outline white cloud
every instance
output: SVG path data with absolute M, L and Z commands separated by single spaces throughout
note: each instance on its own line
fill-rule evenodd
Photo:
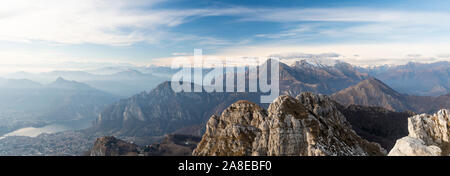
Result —
M 23 42 L 41 41 L 66 44 L 74 44 L 89 43 L 109 45 L 129 45 L 138 42 L 144 41 L 152 43 L 162 40 L 167 35 L 166 28 L 173 27 L 188 21 L 191 16 L 215 15 L 218 13 L 211 10 L 194 9 L 192 10 L 155 10 L 151 8 L 157 1 L 149 1 L 139 0 L 135 1 L 117 0 L 43 0 L 39 1 L 19 0 L 9 0 L 6 2 L 1 2 L 6 5 L 0 6 L 0 40 Z M 232 13 L 230 12 L 220 12 L 223 13 Z
M 314 31 L 323 34 L 333 35 L 349 33 L 381 33 L 413 26 L 424 26 L 431 28 L 449 29 L 450 25 L 442 21 L 450 21 L 450 13 L 424 12 L 409 12 L 353 8 L 340 8 L 306 9 L 297 8 L 269 9 L 265 8 L 255 9 L 240 7 L 231 7 L 215 9 L 156 9 L 152 7 L 163 0 L 150 1 L 140 0 L 131 1 L 123 0 L 43 0 L 39 1 L 19 0 L 9 0 L 1 2 L 8 5 L 0 6 L 0 40 L 23 42 L 41 41 L 66 44 L 75 44 L 90 43 L 108 45 L 128 45 L 143 41 L 151 43 L 156 43 L 162 40 L 171 40 L 192 39 L 192 35 L 198 35 L 193 39 L 200 39 L 207 45 L 226 45 L 230 43 L 226 40 L 213 38 L 199 34 L 190 34 L 186 37 L 173 38 L 174 34 L 169 34 L 167 29 L 183 24 L 200 17 L 211 16 L 235 16 L 241 21 L 269 21 L 282 23 L 287 22 L 315 21 L 324 22 L 372 22 L 376 24 L 355 26 L 344 29 L 337 29 L 332 27 L 326 30 L 320 29 L 316 26 L 302 26 L 275 34 L 261 34 L 256 36 L 271 38 L 293 37 L 306 32 Z M 415 32 L 412 28 L 407 30 Z

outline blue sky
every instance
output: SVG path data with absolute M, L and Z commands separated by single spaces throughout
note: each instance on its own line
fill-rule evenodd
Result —
M 340 59 L 357 65 L 392 64 L 414 61 L 448 60 L 450 37 L 450 1 L 433 1 L 405 0 L 389 1 L 385 0 L 371 1 L 349 0 L 345 1 L 317 0 L 280 1 L 256 0 L 245 1 L 183 0 L 137 0 L 133 1 L 119 0 L 43 0 L 38 2 L 23 0 L 8 0 L 8 6 L 0 7 L 0 61 L 1 65 L 44 65 L 57 62 L 128 63 L 144 64 L 163 63 L 178 55 L 191 55 L 195 48 L 202 48 L 205 55 L 230 56 L 255 56 L 262 57 L 275 54 L 292 53 L 336 53 L 342 56 Z M 393 63 L 387 63 L 386 59 L 391 59 Z

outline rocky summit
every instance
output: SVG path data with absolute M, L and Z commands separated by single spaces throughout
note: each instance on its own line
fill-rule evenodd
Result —
M 191 155 L 192 151 L 196 147 L 198 142 L 200 141 L 200 137 L 188 135 L 176 134 L 170 134 L 165 136 L 161 142 L 145 146 L 139 146 L 133 143 L 129 142 L 110 136 L 97 138 L 92 149 L 88 152 L 90 156 L 186 156 Z
M 136 156 L 140 153 L 140 148 L 136 145 L 116 138 L 111 136 L 105 136 L 107 137 L 102 137 L 97 139 L 91 151 L 90 152 L 90 156 Z
M 389 152 L 389 156 L 446 156 L 450 154 L 450 117 L 449 110 L 443 109 L 432 115 L 422 114 L 410 117 L 408 120 L 408 127 L 409 135 L 405 137 L 398 140 L 397 141 L 393 149 Z
M 385 155 L 385 150 L 375 143 L 368 142 L 357 135 L 343 116 L 336 107 L 336 103 L 326 96 L 309 93 L 302 93 L 295 98 L 286 95 L 278 97 L 269 107 L 267 111 L 256 104 L 246 101 L 239 101 L 233 104 L 223 111 L 221 116 L 212 115 L 207 124 L 206 131 L 201 141 L 193 152 L 193 155 L 208 156 L 245 156 L 249 155 L 258 156 L 324 156 L 333 155 L 337 156 L 358 155 Z

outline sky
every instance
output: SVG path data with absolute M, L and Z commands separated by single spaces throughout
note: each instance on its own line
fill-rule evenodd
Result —
M 86 65 L 101 66 L 106 64 L 169 65 L 171 58 L 182 56 L 191 56 L 195 48 L 202 49 L 205 56 L 232 57 L 265 57 L 277 55 L 295 55 L 332 53 L 336 58 L 356 65 L 365 66 L 389 64 L 403 64 L 410 61 L 427 62 L 450 60 L 450 2 L 437 0 L 402 0 L 390 1 L 386 0 L 370 1 L 350 0 L 342 1 L 321 0 L 273 1 L 265 0 L 233 1 L 199 0 L 192 1 L 182 0 L 44 0 L 37 1 L 21 0 L 4 0 L 0 10 L 0 71 L 44 71 L 59 69 L 70 69 L 70 63 L 81 63 L 76 65 Z

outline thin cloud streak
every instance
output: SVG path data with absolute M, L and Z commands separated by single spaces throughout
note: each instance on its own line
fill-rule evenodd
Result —
M 110 46 L 128 46 L 143 42 L 156 45 L 178 46 L 182 43 L 188 43 L 188 47 L 201 47 L 207 51 L 215 50 L 209 54 L 224 56 L 242 55 L 252 57 L 265 57 L 275 54 L 295 52 L 311 53 L 315 54 L 332 52 L 345 56 L 348 62 L 359 65 L 377 64 L 388 62 L 382 59 L 393 58 L 391 63 L 398 63 L 406 61 L 405 56 L 412 53 L 422 54 L 425 59 L 447 54 L 446 42 L 440 43 L 434 39 L 441 40 L 450 39 L 450 24 L 445 22 L 450 20 L 450 12 L 407 11 L 364 8 L 258 8 L 239 7 L 178 9 L 159 9 L 154 6 L 165 0 L 151 1 L 139 0 L 135 1 L 117 0 L 44 0 L 40 1 L 16 0 L 7 0 L 8 6 L 0 6 L 0 41 L 7 41 L 37 44 L 58 44 L 67 45 L 94 44 Z M 288 24 L 280 32 L 256 34 L 235 39 L 215 37 L 202 34 L 175 32 L 169 30 L 205 17 L 215 17 L 226 16 L 232 17 L 229 23 L 266 22 Z M 19 54 L 0 51 L 1 58 L 21 60 L 20 62 L 28 62 L 32 60 L 37 64 L 58 61 L 62 58 L 66 60 L 76 60 L 80 57 L 66 55 L 56 57 L 43 54 L 29 53 L 25 57 Z M 352 44 L 334 43 L 316 43 L 312 45 L 302 41 L 328 40 L 334 38 L 353 39 Z M 364 44 L 358 40 L 365 38 L 383 40 L 387 41 L 373 41 L 377 44 Z M 135 58 L 124 58 L 123 61 L 137 62 Z M 92 60 L 109 60 L 104 58 L 88 58 Z M 423 44 L 411 44 L 410 41 L 416 41 Z M 262 38 L 270 39 L 268 41 L 258 41 Z M 169 57 L 173 51 L 169 51 L 166 56 Z M 3 62 L 17 62 L 12 60 Z M 443 57 L 437 59 L 449 59 Z
M 441 21 L 450 21 L 450 14 L 439 12 L 415 12 L 387 11 L 374 9 L 346 8 L 303 9 L 293 8 L 272 9 L 262 8 L 257 9 L 242 7 L 233 7 L 217 9 L 154 9 L 150 8 L 161 1 L 136 1 L 130 2 L 122 0 L 69 0 L 65 1 L 51 0 L 45 0 L 37 2 L 24 0 L 10 0 L 7 6 L 0 7 L 0 40 L 23 42 L 43 41 L 67 44 L 77 44 L 90 43 L 115 46 L 130 45 L 140 42 L 157 43 L 163 40 L 171 40 L 172 35 L 166 30 L 202 17 L 213 16 L 235 16 L 238 22 L 251 21 L 280 22 L 278 23 L 311 21 L 320 22 L 371 22 L 375 24 L 346 29 L 358 33 L 370 33 L 376 29 L 380 29 L 374 32 L 389 32 L 394 23 L 401 28 L 413 25 L 427 25 L 433 28 L 448 29 L 450 25 Z M 261 34 L 257 37 L 275 38 L 280 37 L 290 37 L 300 33 L 318 29 L 316 28 L 306 29 L 298 28 L 278 34 Z M 332 26 L 329 32 L 345 33 L 349 31 L 334 30 Z M 218 44 L 223 45 L 225 41 Z M 145 9 L 139 7 L 149 7 Z M 197 35 L 205 38 L 206 36 Z

